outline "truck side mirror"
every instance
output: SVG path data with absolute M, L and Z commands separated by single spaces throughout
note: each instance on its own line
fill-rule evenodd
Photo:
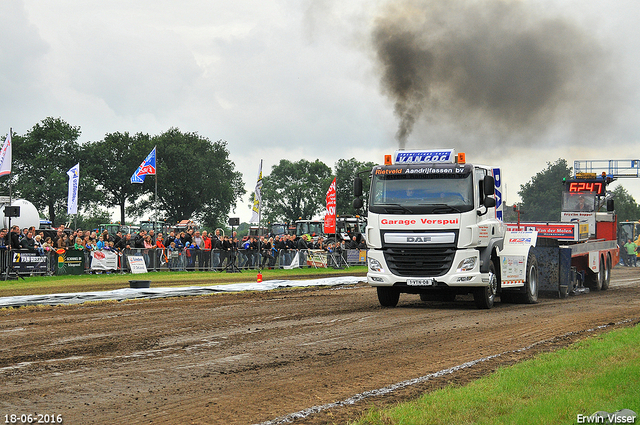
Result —
M 496 202 L 495 198 L 489 197 L 485 197 L 483 201 L 483 205 L 487 208 L 492 208 L 496 206 Z
M 363 202 L 362 198 L 358 197 L 353 200 L 353 208 L 355 209 L 359 209 L 363 207 Z
M 491 176 L 486 175 L 483 179 L 483 189 L 485 196 L 489 196 L 494 194 L 495 192 L 495 185 L 494 178 Z
M 608 199 L 607 202 L 607 211 L 610 212 L 614 211 L 615 210 L 614 205 L 614 200 L 612 199 Z
M 362 180 L 358 175 L 354 180 L 353 186 L 354 194 L 355 197 L 361 197 L 363 194 L 363 185 Z

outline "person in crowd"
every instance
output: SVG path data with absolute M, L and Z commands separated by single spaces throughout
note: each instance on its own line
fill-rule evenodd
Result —
M 258 268 L 260 261 L 260 247 L 258 239 L 253 236 L 250 239 L 250 243 L 248 249 L 249 249 L 248 253 L 249 261 L 249 268 Z
M 11 249 L 18 250 L 21 248 L 20 243 L 20 229 L 18 225 L 12 227 L 11 231 L 10 240 L 10 245 Z
M 114 243 L 114 245 L 117 245 L 119 241 L 123 238 L 122 232 L 121 231 L 117 231 L 115 235 L 114 235 L 112 240 L 108 241 Z
M 20 246 L 21 248 L 26 250 L 33 251 L 35 250 L 35 240 L 32 232 L 27 230 L 27 232 L 24 236 L 20 241 Z
M 153 253 L 156 246 L 152 240 L 150 235 L 146 235 L 144 238 L 143 245 L 144 250 L 143 251 L 143 255 L 145 263 L 148 268 L 155 268 L 155 264 L 150 260 L 156 256 Z
M 0 228 L 0 249 L 6 249 L 6 247 L 8 243 L 8 231 L 6 228 L 2 228 L 1 230 Z
M 261 237 L 261 253 L 262 259 L 261 268 L 263 269 L 267 267 L 270 261 L 270 257 L 272 256 L 272 251 L 271 253 L 272 245 L 263 237 Z
M 637 265 L 636 254 L 637 246 L 632 239 L 628 239 L 628 241 L 624 246 L 628 255 L 629 264 L 627 265 L 634 267 L 638 266 Z
M 231 253 L 232 243 L 227 235 L 224 235 L 222 242 L 222 249 L 220 259 L 220 268 L 228 267 L 230 263 L 231 259 Z
M 127 250 L 131 249 L 134 245 L 130 234 L 126 234 L 115 246 L 119 251 Z
M 35 241 L 33 237 L 33 235 L 27 228 L 27 234 L 25 234 L 23 238 L 20 241 L 20 245 L 21 249 L 23 249 L 31 251 L 35 251 Z
M 65 234 L 63 229 L 62 227 L 57 229 L 56 234 L 53 239 L 54 246 L 58 246 L 58 240 L 62 239 L 62 236 Z
M 77 250 L 84 250 L 85 248 L 84 244 L 83 246 L 83 241 L 81 237 L 76 237 L 75 242 L 73 248 Z
M 190 227 L 185 234 L 183 231 L 185 241 L 190 242 L 190 244 L 193 244 L 194 230 L 194 229 Z
M 217 270 L 221 269 L 222 263 L 224 259 L 223 252 L 223 240 L 220 234 L 219 228 L 215 231 L 215 236 L 212 240 L 213 258 L 213 269 Z
M 299 263 L 300 267 L 304 267 L 306 264 L 306 260 L 307 252 L 309 248 L 308 244 L 311 239 L 310 236 L 305 234 L 300 237 L 297 243 L 297 247 L 299 256 Z
M 184 250 L 185 243 L 182 237 L 180 236 L 184 233 L 182 233 L 177 235 L 176 236 L 173 241 L 174 243 L 175 241 L 176 249 L 182 251 L 183 248 Z
M 104 234 L 98 237 L 98 240 L 96 244 L 96 248 L 97 250 L 101 250 L 104 249 L 105 245 L 104 238 Z
M 185 267 L 186 271 L 193 271 L 194 269 L 194 248 L 188 240 L 185 244 L 184 251 L 184 255 L 183 259 L 185 263 Z
M 69 238 L 66 233 L 63 233 L 61 237 L 57 239 L 57 248 L 62 249 L 66 249 L 70 246 L 69 242 Z
M 195 231 L 193 235 L 192 248 L 192 252 L 194 255 L 193 261 L 194 263 L 194 269 L 196 265 L 199 271 L 203 271 L 203 259 L 202 250 L 204 246 L 204 242 L 201 235 L 199 231 Z
M 180 240 L 180 245 L 182 245 L 182 247 L 186 247 L 186 243 L 189 242 L 190 242 L 190 240 L 185 232 L 180 232 L 178 239 Z M 178 241 L 176 241 L 177 246 L 178 245 Z
M 285 235 L 277 235 L 274 240 L 274 249 L 275 247 L 277 254 L 278 252 L 278 262 L 279 268 L 283 268 L 286 248 L 286 243 L 285 245 L 284 239 Z
M 202 232 L 202 238 L 203 242 L 201 256 L 202 254 L 203 261 L 202 266 L 203 270 L 209 270 L 211 257 L 211 240 L 208 236 L 208 232 L 206 230 Z
M 164 240 L 161 233 L 159 233 L 156 239 L 156 244 L 158 263 L 161 267 L 162 266 L 168 262 L 168 260 L 166 252 L 166 248 L 164 244 Z
M 145 241 L 146 233 L 143 229 L 135 237 L 134 242 L 134 247 L 137 249 L 141 250 L 143 249 L 145 245 Z
M 180 253 L 177 247 L 176 246 L 175 240 L 171 242 L 170 243 L 168 249 L 169 265 L 169 269 L 170 271 L 174 271 L 178 270 L 178 265 Z
M 244 236 L 237 244 L 238 266 L 239 268 L 243 268 L 247 267 L 248 263 L 247 250 L 249 244 L 249 240 L 248 236 Z
M 296 239 L 294 235 L 289 235 L 289 236 L 286 243 L 287 245 L 287 249 L 289 253 L 289 257 L 287 263 L 287 265 L 291 265 L 295 256 L 297 252 L 297 243 Z
M 53 242 L 51 237 L 47 237 L 42 244 L 44 250 L 47 251 L 52 251 L 53 249 Z

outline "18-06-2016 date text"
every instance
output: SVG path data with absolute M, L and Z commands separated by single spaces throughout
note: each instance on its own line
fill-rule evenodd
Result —
M 61 414 L 39 414 L 4 414 L 4 423 L 7 424 L 63 424 L 63 418 Z

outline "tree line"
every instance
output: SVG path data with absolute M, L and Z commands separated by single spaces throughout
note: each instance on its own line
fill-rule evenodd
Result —
M 182 132 L 175 127 L 155 136 L 142 133 L 115 132 L 106 134 L 102 140 L 79 143 L 81 129 L 58 118 L 48 117 L 35 125 L 24 134 L 12 134 L 12 174 L 0 179 L 0 193 L 9 195 L 10 184 L 13 198 L 23 198 L 33 203 L 41 214 L 52 222 L 54 226 L 70 221 L 67 212 L 68 169 L 80 162 L 80 215 L 76 218 L 78 227 L 91 228 L 112 219 L 107 209 L 118 209 L 120 223 L 146 215 L 156 216 L 154 177 L 158 179 L 158 217 L 171 223 L 190 218 L 208 228 L 226 227 L 229 215 L 246 193 L 241 174 L 230 159 L 227 144 L 224 140 L 212 141 L 196 133 Z M 352 207 L 352 183 L 356 173 L 373 167 L 374 163 L 340 159 L 335 165 L 335 176 L 327 165 L 318 160 L 311 162 L 304 159 L 294 162 L 282 159 L 263 180 L 262 199 L 262 222 L 293 221 L 302 218 L 309 219 L 321 214 L 325 207 L 325 195 L 333 177 L 337 177 L 337 203 L 339 214 L 358 214 Z M 156 165 L 156 177 L 151 176 L 142 184 L 131 184 L 130 177 L 154 146 L 157 148 Z
M 66 211 L 68 177 L 65 172 L 80 161 L 80 188 L 81 210 L 79 227 L 92 228 L 101 222 L 112 221 L 107 208 L 119 209 L 119 221 L 125 224 L 127 217 L 155 216 L 155 183 L 152 176 L 142 184 L 131 184 L 130 177 L 153 147 L 157 147 L 158 217 L 174 223 L 184 219 L 193 219 L 208 228 L 226 227 L 228 216 L 246 193 L 241 174 L 229 157 L 227 142 L 223 140 L 212 141 L 198 134 L 173 128 L 154 136 L 142 133 L 115 132 L 106 134 L 102 140 L 79 144 L 81 129 L 58 118 L 48 117 L 22 135 L 12 135 L 12 174 L 0 179 L 0 193 L 8 194 L 10 181 L 14 198 L 20 197 L 28 200 L 55 225 L 69 221 Z M 337 195 L 337 211 L 340 216 L 362 214 L 366 211 L 353 209 L 352 183 L 358 173 L 365 175 L 376 163 L 351 159 L 338 159 L 333 169 L 319 160 L 311 161 L 303 159 L 294 162 L 283 159 L 263 177 L 262 198 L 262 222 L 292 222 L 300 218 L 309 219 L 323 215 L 326 204 L 325 197 L 331 181 L 336 177 Z M 560 221 L 562 178 L 570 178 L 571 170 L 565 159 L 559 159 L 534 176 L 520 188 L 522 219 L 528 221 Z M 619 221 L 640 219 L 640 207 L 623 186 L 619 185 L 613 191 Z M 505 207 L 506 221 L 516 221 L 510 204 Z M 365 203 L 367 198 L 369 179 L 364 178 Z
M 120 212 L 120 221 L 125 224 L 127 216 L 138 217 L 155 212 L 155 186 L 153 178 L 158 178 L 158 205 L 159 217 L 173 223 L 183 219 L 196 219 L 208 227 L 214 227 L 226 222 L 230 209 L 234 207 L 245 191 L 241 173 L 235 170 L 235 164 L 230 160 L 226 140 L 212 141 L 196 133 L 184 132 L 174 127 L 161 134 L 153 136 L 141 133 L 116 132 L 107 134 L 102 140 L 83 143 L 78 142 L 82 130 L 58 118 L 49 117 L 36 124 L 25 134 L 12 134 L 12 174 L 0 181 L 2 193 L 8 195 L 11 182 L 12 196 L 27 199 L 56 226 L 69 220 L 67 213 L 67 197 L 68 179 L 66 171 L 80 162 L 79 194 L 83 219 L 91 218 L 92 228 L 99 222 L 111 221 L 107 208 L 117 208 Z M 132 184 L 129 179 L 154 146 L 157 147 L 156 176 L 146 180 L 144 184 Z

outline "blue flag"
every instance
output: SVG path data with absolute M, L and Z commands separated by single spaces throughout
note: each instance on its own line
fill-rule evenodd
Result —
M 131 183 L 143 183 L 146 175 L 156 175 L 156 146 L 153 149 L 131 177 Z

